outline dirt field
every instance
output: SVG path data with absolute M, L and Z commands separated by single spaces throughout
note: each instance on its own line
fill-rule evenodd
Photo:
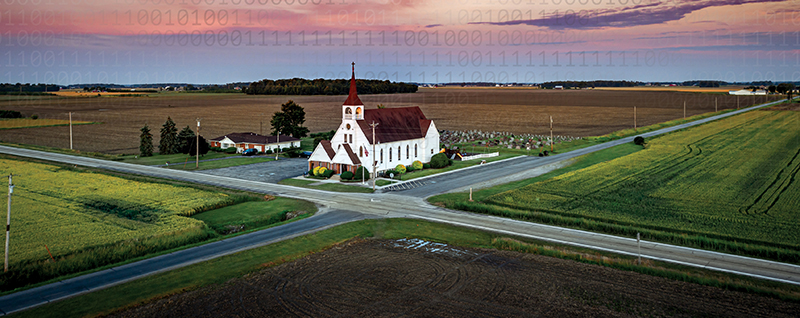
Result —
M 325 317 L 337 316 L 354 317 L 398 316 L 455 317 L 588 316 L 597 317 L 661 316 L 790 317 L 800 312 L 800 304 L 659 278 L 592 265 L 535 255 L 503 251 L 458 248 L 414 241 L 367 240 L 355 241 L 296 261 L 271 268 L 223 284 L 176 295 L 118 313 L 113 317 L 273 317 L 296 316 Z
M 542 134 L 549 133 L 549 115 L 555 120 L 554 133 L 558 135 L 583 136 L 600 135 L 633 126 L 633 106 L 637 106 L 638 125 L 642 126 L 683 117 L 683 102 L 687 103 L 687 116 L 713 111 L 716 98 L 720 109 L 737 108 L 737 97 L 723 94 L 708 94 L 683 92 L 588 90 L 489 89 L 485 88 L 422 88 L 418 93 L 410 94 L 362 95 L 361 99 L 369 109 L 383 103 L 388 107 L 419 106 L 429 119 L 433 119 L 439 129 L 499 131 Z M 73 120 L 102 122 L 106 124 L 74 127 L 74 146 L 78 150 L 114 153 L 138 153 L 140 128 L 145 124 L 149 124 L 157 146 L 160 127 L 169 115 L 181 129 L 188 125 L 194 128 L 196 118 L 202 118 L 201 134 L 209 139 L 233 132 L 259 132 L 263 120 L 263 132 L 268 134 L 271 115 L 280 109 L 280 104 L 292 99 L 306 109 L 306 126 L 313 132 L 335 129 L 340 122 L 341 105 L 346 96 L 251 96 L 235 94 L 203 94 L 169 93 L 154 97 L 82 97 L 69 98 L 47 97 L 4 101 L 0 102 L 0 109 L 17 110 L 27 116 L 38 114 L 40 118 L 66 119 L 69 111 L 73 111 Z M 0 131 L 0 141 L 67 148 L 69 145 L 68 127 L 46 127 Z M 741 107 L 765 101 L 765 96 L 751 97 L 738 97 Z M 770 96 L 774 100 L 782 97 Z

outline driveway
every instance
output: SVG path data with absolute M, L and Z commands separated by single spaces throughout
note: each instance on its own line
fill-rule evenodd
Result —
M 203 170 L 197 172 L 200 173 L 254 181 L 272 183 L 276 183 L 281 180 L 302 175 L 307 171 L 308 164 L 308 160 L 304 158 L 281 158 L 280 160 L 217 169 Z

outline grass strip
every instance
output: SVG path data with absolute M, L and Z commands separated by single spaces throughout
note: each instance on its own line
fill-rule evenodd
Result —
M 752 293 L 792 301 L 800 301 L 800 287 L 796 286 L 672 264 L 648 261 L 641 266 L 631 264 L 633 258 L 583 249 L 551 244 L 533 240 L 510 238 L 491 233 L 443 224 L 411 219 L 371 219 L 349 223 L 293 239 L 246 251 L 144 278 L 95 292 L 48 304 L 15 314 L 14 317 L 78 317 L 102 315 L 209 285 L 223 283 L 231 279 L 320 252 L 355 237 L 389 239 L 416 238 L 466 247 L 504 249 L 574 260 L 638 272 L 645 274 Z

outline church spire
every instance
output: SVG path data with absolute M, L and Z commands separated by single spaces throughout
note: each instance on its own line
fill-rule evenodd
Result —
M 346 100 L 343 105 L 363 105 L 363 103 L 362 103 L 357 95 L 356 83 L 355 78 L 354 67 L 355 63 L 353 61 L 352 66 L 352 74 L 350 82 L 350 86 L 348 98 Z

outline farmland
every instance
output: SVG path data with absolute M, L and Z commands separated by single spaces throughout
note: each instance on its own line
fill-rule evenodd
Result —
M 15 188 L 12 200 L 12 224 L 9 273 L 1 275 L 0 289 L 5 290 L 63 275 L 81 271 L 205 240 L 215 235 L 202 221 L 189 217 L 197 213 L 252 199 L 248 196 L 207 191 L 185 186 L 135 181 L 89 171 L 44 164 L 0 158 L 0 174 L 7 175 L 13 173 Z M 55 262 L 49 257 L 48 248 Z
M 57 119 L 39 119 L 21 118 L 19 119 L 6 119 L 0 120 L 0 130 L 8 129 L 31 128 L 41 127 L 56 126 L 67 126 L 70 124 L 69 120 Z M 71 125 L 78 125 L 93 124 L 92 122 L 82 121 L 73 121 Z
M 662 239 L 675 242 L 695 236 L 702 247 L 739 252 L 747 254 L 798 262 L 797 255 L 789 256 L 759 250 L 758 246 L 786 251 L 796 251 L 800 245 L 800 215 L 797 208 L 800 203 L 800 184 L 796 180 L 800 165 L 800 113 L 792 111 L 754 111 L 649 140 L 647 149 L 522 187 L 492 195 L 482 200 L 489 206 L 512 209 L 522 218 L 544 215 L 583 219 L 578 224 L 597 230 L 629 235 L 639 231 L 646 233 L 645 239 Z M 739 242 L 718 245 L 714 242 Z
M 637 106 L 638 126 L 645 126 L 683 117 L 683 102 L 687 105 L 687 116 L 713 112 L 717 103 L 719 110 L 748 106 L 781 96 L 738 97 L 715 93 L 660 91 L 558 90 L 474 88 L 424 88 L 413 94 L 380 94 L 359 96 L 366 106 L 371 108 L 380 103 L 390 107 L 419 106 L 429 119 L 433 119 L 439 129 L 458 130 L 506 131 L 516 133 L 549 134 L 549 116 L 553 115 L 555 135 L 595 136 L 633 127 L 633 106 Z M 291 99 L 306 109 L 306 126 L 313 132 L 335 129 L 341 122 L 339 116 L 345 96 L 251 96 L 240 94 L 206 94 L 162 93 L 131 97 L 104 96 L 96 97 L 43 97 L 36 99 L 11 100 L 4 102 L 4 109 L 20 111 L 25 115 L 38 114 L 41 119 L 66 119 L 69 112 L 73 112 L 73 120 L 100 122 L 105 124 L 74 127 L 74 148 L 83 151 L 114 153 L 138 153 L 140 128 L 147 123 L 155 135 L 154 143 L 158 145 L 158 130 L 169 115 L 173 118 L 179 129 L 188 125 L 194 127 L 196 118 L 203 117 L 201 134 L 209 139 L 232 132 L 270 132 L 269 122 L 273 113 L 279 111 L 280 105 Z M 0 141 L 64 148 L 69 146 L 68 127 L 43 127 L 35 129 L 0 131 Z

